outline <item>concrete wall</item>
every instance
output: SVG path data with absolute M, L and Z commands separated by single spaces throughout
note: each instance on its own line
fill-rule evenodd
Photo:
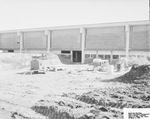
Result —
M 51 36 L 52 34 L 51 38 L 52 38 L 51 44 L 51 48 L 58 49 L 80 49 L 80 29 L 68 29 L 66 30 L 53 30 Z
M 138 25 L 136 26 L 131 26 L 130 29 L 130 49 L 133 50 L 146 50 L 150 49 L 150 46 L 149 48 L 150 44 L 150 40 L 148 34 L 149 36 L 148 25 Z
M 30 31 L 28 32 L 24 32 L 23 35 L 23 48 L 27 50 L 33 50 L 37 49 L 40 50 L 48 48 L 47 47 L 47 41 L 45 33 L 45 31 Z
M 86 49 L 94 49 L 111 50 L 116 50 L 116 49 L 120 50 L 124 50 L 125 48 L 125 28 L 123 27 L 102 27 L 98 28 L 91 28 L 87 29 L 86 36 Z
M 19 36 L 18 38 L 17 33 L 13 32 L 15 33 L 11 32 L 13 33 L 1 33 L 0 36 L 0 49 L 6 49 L 10 50 L 19 49 Z

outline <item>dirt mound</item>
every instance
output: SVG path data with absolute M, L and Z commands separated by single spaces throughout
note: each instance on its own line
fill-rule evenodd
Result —
M 133 86 L 129 87 L 132 88 L 132 91 L 127 88 L 117 89 L 101 89 L 86 93 L 85 93 L 81 95 L 76 95 L 74 98 L 80 101 L 84 102 L 88 104 L 95 105 L 97 107 L 101 107 L 100 110 L 106 111 L 111 110 L 111 108 L 121 109 L 126 108 L 134 108 L 147 107 L 141 102 L 150 100 L 149 97 L 150 96 L 145 96 L 146 93 L 145 93 L 136 87 L 137 86 L 131 87 Z M 135 99 L 142 100 L 138 102 L 136 100 L 132 100 Z M 148 92 L 149 90 L 145 88 Z M 149 94 L 147 91 L 147 95 Z M 149 107 L 149 105 L 146 106 Z
M 80 95 L 69 93 L 64 95 L 65 97 L 69 97 L 91 105 L 100 111 L 100 115 L 103 112 L 109 112 L 110 115 L 104 115 L 107 116 L 110 118 L 117 117 L 114 119 L 122 119 L 123 113 L 123 108 L 149 108 L 150 106 L 150 102 L 149 104 L 150 98 L 149 94 L 150 90 L 149 87 L 150 85 L 146 86 L 143 84 L 130 84 L 125 87 L 119 88 L 104 88 L 96 89 L 96 90 L 85 93 L 84 93 Z
M 90 114 L 89 114 L 91 110 L 95 109 L 88 106 L 85 104 L 81 104 L 80 102 L 76 102 L 62 99 L 58 100 L 59 99 L 54 100 L 56 99 L 51 99 L 49 100 L 41 100 L 33 106 L 32 105 L 31 109 L 38 113 L 43 115 L 44 116 L 48 117 L 50 119 L 88 119 L 94 115 Z M 60 98 L 59 96 L 58 98 Z
M 13 70 L 26 68 L 30 68 L 30 63 L 32 59 L 32 56 L 36 56 L 40 55 L 41 57 L 41 54 L 29 54 L 13 53 L 1 53 L 0 56 L 0 70 Z M 47 56 L 50 64 L 53 65 L 62 65 L 62 63 L 60 61 L 58 56 L 54 54 L 48 54 Z
M 142 81 L 143 79 L 146 80 L 149 78 L 150 78 L 150 65 L 143 65 L 139 66 L 136 65 L 132 66 L 131 70 L 125 74 L 115 79 L 116 81 L 128 83 L 132 83 L 139 82 L 138 80 Z
M 62 64 L 61 60 L 60 60 L 58 55 L 52 54 L 48 54 L 47 57 L 50 62 L 51 65 L 62 65 Z
M 21 69 L 27 67 L 31 66 L 30 65 L 30 62 L 32 57 L 28 54 L 13 53 L 1 53 L 0 56 L 0 70 L 6 70 Z
M 149 62 L 148 58 L 144 57 L 130 57 L 128 62 L 130 66 L 136 65 L 141 66 L 142 65 L 146 65 L 150 63 L 150 60 Z
M 71 56 L 69 55 L 60 55 L 62 54 L 58 55 L 59 59 L 61 62 L 61 63 L 66 64 L 73 64 L 73 62 L 71 60 Z

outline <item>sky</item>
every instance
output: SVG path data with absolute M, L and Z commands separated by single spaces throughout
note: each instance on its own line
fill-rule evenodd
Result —
M 149 0 L 0 0 L 0 31 L 7 30 L 35 28 L 45 27 L 62 26 L 76 25 L 89 24 L 105 23 L 118 22 L 135 21 L 148 20 L 149 18 Z

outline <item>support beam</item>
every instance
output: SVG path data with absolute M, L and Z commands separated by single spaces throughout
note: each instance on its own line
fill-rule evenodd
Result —
M 126 39 L 126 49 L 125 47 L 126 54 L 126 58 L 129 59 L 129 46 L 130 34 L 130 26 L 128 25 L 125 26 Z
M 17 32 L 17 35 L 19 40 L 18 40 L 20 51 L 20 53 L 22 53 L 23 47 L 23 34 L 21 32 Z
M 81 27 L 80 29 L 81 39 L 81 48 L 82 54 L 81 63 L 83 64 L 85 60 L 85 50 L 84 52 L 85 46 L 85 28 Z
M 50 31 L 46 30 L 45 33 L 45 34 L 47 37 L 47 52 L 49 55 L 50 51 L 50 45 L 51 35 Z

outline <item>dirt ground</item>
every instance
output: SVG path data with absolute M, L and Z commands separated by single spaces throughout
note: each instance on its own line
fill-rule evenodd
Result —
M 25 109 L 32 111 L 32 110 L 28 109 L 31 107 L 40 100 L 43 100 L 50 95 L 56 95 L 60 96 L 64 94 L 71 93 L 75 93 L 78 95 L 101 88 L 116 88 L 122 87 L 119 82 L 118 84 L 108 83 L 101 82 L 101 79 L 105 79 L 112 78 L 112 76 L 108 75 L 108 74 L 91 71 L 81 71 L 86 67 L 81 65 L 79 70 L 79 66 L 67 66 L 65 71 L 49 72 L 45 74 L 32 74 L 34 75 L 23 74 L 24 71 L 26 71 L 27 70 L 10 71 L 9 70 L 0 72 L 0 106 L 3 111 L 2 113 L 5 113 L 5 111 L 11 112 L 15 112 L 22 111 L 19 109 Z M 8 115 L 7 113 L 2 115 L 4 116 L 0 118 L 3 119 L 1 118 L 7 119 L 4 115 Z M 21 113 L 23 112 L 18 112 Z
M 149 85 L 146 86 L 142 84 L 128 84 L 120 82 L 114 82 L 109 80 L 122 75 L 126 72 L 119 73 L 109 74 L 105 72 L 93 71 L 91 66 L 87 65 L 62 65 L 64 70 L 47 72 L 46 74 L 29 74 L 29 68 L 16 70 L 1 70 L 0 73 L 0 119 L 122 119 L 123 113 L 123 108 L 127 107 L 128 108 L 143 108 L 141 107 L 150 108 L 150 90 Z

